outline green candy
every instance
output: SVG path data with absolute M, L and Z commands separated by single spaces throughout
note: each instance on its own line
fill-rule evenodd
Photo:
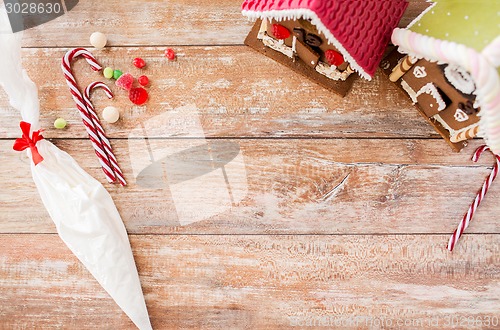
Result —
M 108 67 L 106 67 L 103 72 L 104 77 L 108 79 L 109 79 L 113 78 L 114 74 L 114 70 L 112 68 Z
M 118 70 L 114 70 L 113 74 L 113 78 L 116 80 L 120 78 L 120 77 L 123 73 L 122 71 Z
M 64 129 L 66 127 L 67 123 L 65 119 L 61 118 L 57 118 L 54 123 L 54 127 L 57 129 Z

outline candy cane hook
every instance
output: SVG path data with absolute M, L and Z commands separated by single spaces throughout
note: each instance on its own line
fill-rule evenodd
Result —
M 83 98 L 83 96 L 78 87 L 71 68 L 71 61 L 79 56 L 84 57 L 94 71 L 98 71 L 102 68 L 90 52 L 82 48 L 76 48 L 67 52 L 63 57 L 61 67 L 72 95 L 83 121 L 85 127 L 101 166 L 107 178 L 108 182 L 112 183 L 116 182 L 116 178 L 106 152 L 98 135 L 97 130 L 85 104 Z
M 108 98 L 113 98 L 113 94 L 107 85 L 101 82 L 92 82 L 86 89 L 83 97 L 86 106 L 96 129 L 98 135 L 103 145 L 109 160 L 114 173 L 116 177 L 122 186 L 126 186 L 126 182 L 123 176 L 123 172 L 121 170 L 119 166 L 116 158 L 113 152 L 110 142 L 106 136 L 104 130 L 96 113 L 93 105 L 90 99 L 90 95 L 91 91 L 97 88 L 102 88 L 105 92 Z
M 489 188 L 497 176 L 500 166 L 500 156 L 494 155 L 496 161 L 493 170 L 483 184 L 482 188 L 480 189 L 475 198 L 473 203 L 470 206 L 467 212 L 462 219 L 459 224 L 457 228 L 450 238 L 447 247 L 449 251 L 452 251 L 461 236 L 471 221 L 476 210 L 479 206 L 481 202 L 484 198 Z M 484 145 L 478 148 L 475 152 L 472 158 L 473 162 L 477 162 L 484 151 L 490 150 L 488 146 Z

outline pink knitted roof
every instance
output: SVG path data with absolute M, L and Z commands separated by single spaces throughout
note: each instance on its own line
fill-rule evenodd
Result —
M 393 29 L 396 28 L 408 4 L 405 0 L 245 0 L 242 5 L 242 14 L 253 19 L 262 18 L 279 20 L 292 19 L 309 19 L 328 40 L 332 44 L 343 54 L 345 58 L 360 75 L 368 79 L 374 74 L 383 56 L 386 46 L 390 40 Z

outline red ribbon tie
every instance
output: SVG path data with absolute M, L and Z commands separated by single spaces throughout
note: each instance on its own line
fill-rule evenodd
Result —
M 34 162 L 35 166 L 44 160 L 42 156 L 40 155 L 36 146 L 37 142 L 43 139 L 43 137 L 41 134 L 42 130 L 34 131 L 31 138 L 30 137 L 31 124 L 23 121 L 20 122 L 20 127 L 23 133 L 22 138 L 17 138 L 12 148 L 17 151 L 23 151 L 28 148 L 30 148 L 33 162 Z

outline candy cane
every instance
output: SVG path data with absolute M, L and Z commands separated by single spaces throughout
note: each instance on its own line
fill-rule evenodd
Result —
M 108 182 L 113 183 L 117 181 L 105 150 L 97 134 L 97 131 L 85 105 L 82 94 L 78 88 L 76 81 L 71 68 L 71 61 L 78 56 L 84 57 L 94 71 L 98 71 L 102 68 L 90 52 L 82 48 L 77 48 L 67 52 L 63 58 L 61 67 L 72 95 L 83 121 L 85 127 L 102 168 L 107 178 Z
M 496 162 L 492 171 L 477 194 L 474 201 L 470 206 L 467 213 L 466 213 L 455 231 L 451 236 L 448 243 L 447 249 L 451 252 L 464 231 L 468 227 L 471 220 L 476 210 L 485 196 L 489 188 L 497 176 L 500 166 L 500 156 L 494 154 Z M 489 150 L 489 146 L 483 145 L 478 148 L 475 152 L 472 158 L 473 162 L 477 162 L 483 152 Z
M 83 97 L 85 104 L 97 131 L 97 133 L 103 145 L 109 160 L 112 168 L 116 177 L 122 186 L 126 186 L 126 182 L 123 176 L 123 174 L 114 155 L 110 142 L 106 136 L 103 128 L 100 123 L 100 121 L 95 111 L 95 109 L 90 99 L 90 92 L 96 88 L 103 88 L 108 98 L 113 98 L 113 95 L 111 91 L 108 86 L 101 82 L 93 82 L 86 88 Z

